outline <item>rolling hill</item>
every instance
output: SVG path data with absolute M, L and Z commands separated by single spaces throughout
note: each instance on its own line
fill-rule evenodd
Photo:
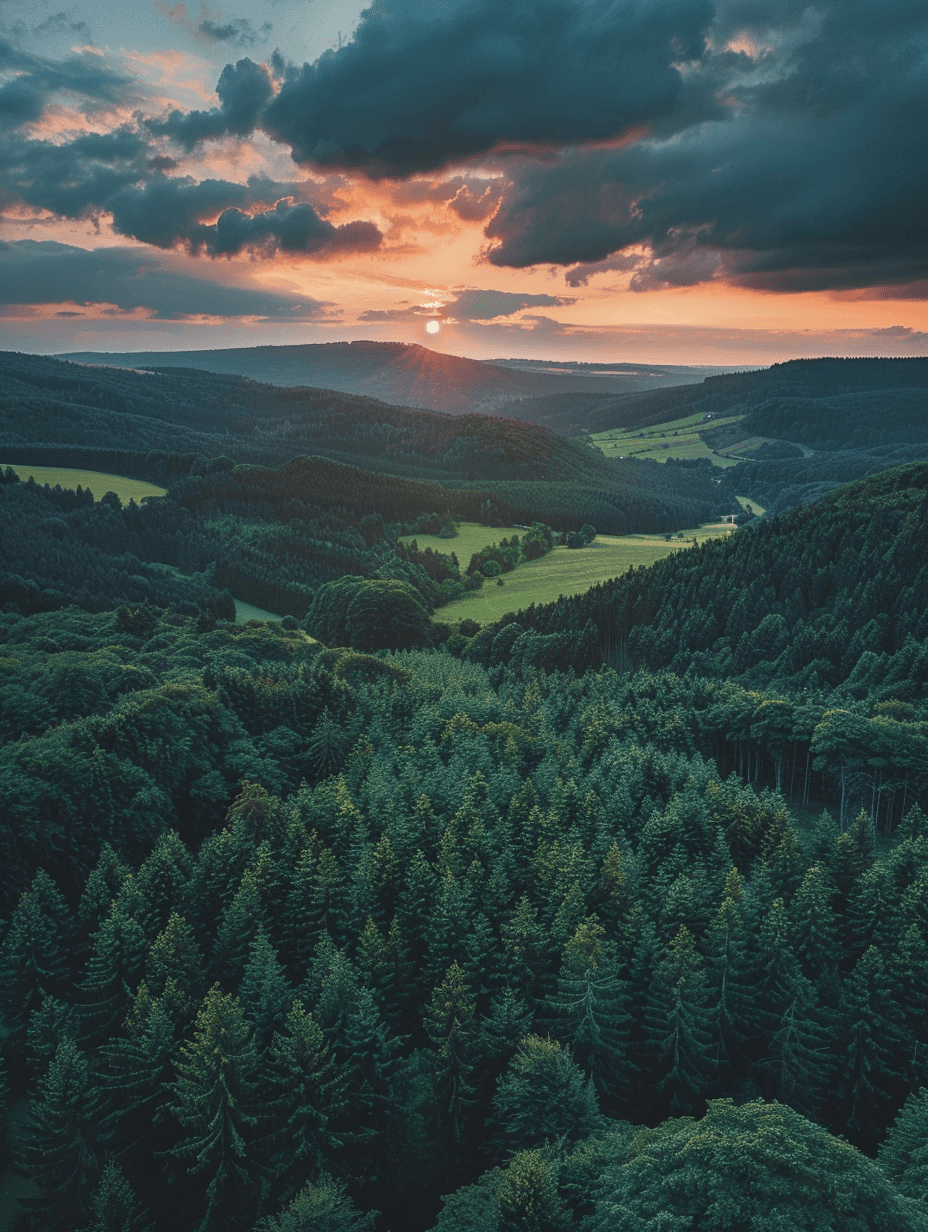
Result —
M 547 364 L 516 360 L 485 362 L 439 353 L 418 344 L 358 341 L 336 343 L 170 352 L 101 353 L 79 352 L 59 356 L 72 362 L 142 369 L 179 367 L 231 374 L 284 386 L 311 386 L 372 397 L 388 402 L 456 414 L 476 412 L 503 413 L 536 422 L 531 402 L 538 397 L 581 393 L 623 395 L 629 392 L 691 380 L 696 376 L 720 369 L 622 364 L 613 365 Z M 508 405 L 516 401 L 525 402 L 525 414 L 513 411 Z M 560 422 L 546 424 L 561 431 Z M 566 419 L 569 424 L 572 413 L 568 405 Z

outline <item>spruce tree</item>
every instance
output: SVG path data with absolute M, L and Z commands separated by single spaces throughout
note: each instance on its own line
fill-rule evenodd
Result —
M 449 1157 L 455 1158 L 463 1144 L 471 1107 L 474 1099 L 474 1088 L 472 1083 L 474 1019 L 476 1004 L 472 990 L 461 967 L 454 961 L 434 990 L 424 1018 L 425 1031 L 436 1049 L 433 1059 L 435 1078 L 435 1098 L 449 1139 Z
M 922 1088 L 909 1095 L 879 1150 L 878 1162 L 883 1171 L 904 1195 L 928 1204 L 928 1089 Z
M 90 1201 L 91 1218 L 85 1232 L 152 1232 L 152 1223 L 136 1198 L 129 1183 L 119 1167 L 113 1160 L 109 1160 L 104 1166 Z
M 237 999 L 223 994 L 217 984 L 207 994 L 195 1022 L 193 1037 L 181 1047 L 171 1109 L 184 1134 L 170 1153 L 190 1177 L 201 1178 L 202 1214 L 196 1225 L 197 1232 L 212 1232 L 219 1229 L 248 1227 L 261 1193 L 261 1175 L 254 1147 L 257 1119 L 255 1113 L 257 1061 L 252 1034 Z
M 345 1095 L 346 1082 L 343 1072 L 337 1068 L 321 1028 L 299 1000 L 292 1005 L 281 1030 L 274 1035 L 265 1069 L 265 1100 L 269 1115 L 264 1154 L 278 1190 L 283 1189 L 309 1177 L 316 1178 L 324 1171 L 327 1162 L 342 1145 L 342 1139 L 332 1125 L 348 1108 Z
M 260 1049 L 269 1043 L 274 1031 L 282 1027 L 295 995 L 266 933 L 262 928 L 258 932 L 252 944 L 238 992 L 242 1007 L 255 1029 L 255 1042 Z
M 879 1133 L 894 1099 L 900 1095 L 904 1085 L 909 1049 L 884 963 L 876 947 L 870 947 L 858 961 L 845 984 L 842 1005 L 844 1048 L 839 1063 L 839 1081 L 844 1115 L 850 1128 L 864 1135 L 868 1143 Z
M 83 999 L 82 1013 L 88 1033 L 95 1039 L 105 1039 L 125 1017 L 142 972 L 146 948 L 146 939 L 143 929 L 135 918 L 124 911 L 120 901 L 115 901 L 94 936 L 91 953 L 82 989 Z
M 617 975 L 614 962 L 603 944 L 605 929 L 594 915 L 579 925 L 571 941 L 565 946 L 556 993 L 549 999 L 547 1019 L 553 1035 L 568 1045 L 575 1059 L 592 1078 L 601 1100 L 614 1101 L 629 1089 L 630 1077 L 627 1047 L 632 1019 L 625 1009 L 627 989 Z
M 321 1177 L 316 1184 L 306 1184 L 278 1217 L 267 1216 L 256 1225 L 254 1232 L 375 1232 L 376 1213 L 361 1213 L 341 1185 L 327 1177 Z
M 157 998 L 163 995 L 168 985 L 172 986 L 172 995 L 184 1017 L 191 1013 L 195 1004 L 202 998 L 205 965 L 203 955 L 192 928 L 181 915 L 171 912 L 163 928 L 152 942 L 148 950 L 145 969 L 145 981 L 153 997 Z
M 136 1144 L 145 1139 L 155 1149 L 163 1144 L 164 1130 L 159 1131 L 170 1096 L 168 1083 L 172 1077 L 181 1031 L 186 1019 L 185 997 L 176 993 L 170 980 L 159 998 L 153 998 L 143 980 L 138 990 L 125 1024 L 124 1033 L 100 1047 L 98 1054 L 103 1062 L 99 1077 L 105 1112 L 103 1122 L 113 1140 L 120 1142 L 124 1159 L 127 1151 L 131 1154 Z
M 72 1039 L 64 1038 L 58 1046 L 47 1073 L 39 1082 L 37 1092 L 30 1100 L 27 1122 L 17 1145 L 18 1168 L 39 1187 L 40 1194 L 23 1198 L 21 1202 L 47 1232 L 71 1232 L 85 1220 L 98 1172 L 98 1153 L 100 1133 L 98 1122 L 100 1100 L 85 1058 Z
M 676 1115 L 698 1112 L 713 1093 L 717 1077 L 715 1053 L 712 1047 L 712 996 L 703 962 L 687 929 L 681 927 L 655 970 L 645 1018 L 650 1058 L 649 1072 L 645 1075 L 658 1093 L 661 1107 Z
M 498 1191 L 499 1215 L 498 1232 L 569 1232 L 574 1226 L 572 1216 L 558 1190 L 558 1164 L 549 1151 L 535 1150 L 519 1152 L 511 1161 L 500 1179 Z
M 25 1030 L 30 1015 L 48 995 L 66 996 L 71 982 L 70 950 L 74 936 L 74 923 L 64 899 L 54 882 L 43 870 L 39 868 L 29 889 L 22 894 L 13 914 L 0 948 L 0 1006 L 10 1029 L 17 1035 Z

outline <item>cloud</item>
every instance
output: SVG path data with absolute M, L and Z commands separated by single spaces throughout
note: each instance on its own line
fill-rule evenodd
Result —
M 171 260 L 130 247 L 111 247 L 90 251 L 55 242 L 27 240 L 9 243 L 0 241 L 0 302 L 9 312 L 14 306 L 73 303 L 84 306 L 98 304 L 114 305 L 123 311 L 148 310 L 156 320 L 178 320 L 200 316 L 232 318 L 246 315 L 279 320 L 316 318 L 325 314 L 326 305 L 320 301 L 193 277 L 172 266 Z
M 265 21 L 257 30 L 247 18 L 239 18 L 220 23 L 204 17 L 197 28 L 199 33 L 214 41 L 245 47 L 253 47 L 262 42 L 266 41 L 273 29 L 272 23 Z
M 366 9 L 350 43 L 289 75 L 263 115 L 262 124 L 273 137 L 290 145 L 296 162 L 360 171 L 373 178 L 396 178 L 439 169 L 505 146 L 553 146 L 616 139 L 671 116 L 689 89 L 680 65 L 702 55 L 712 15 L 711 0 L 601 0 L 587 5 L 571 0 L 447 0 L 443 3 L 384 0 Z M 684 110 L 701 116 L 717 114 L 720 108 L 704 90 L 697 101 L 688 97 Z
M 249 251 L 264 257 L 280 252 L 322 256 L 338 251 L 369 251 L 381 243 L 381 233 L 373 223 L 360 220 L 333 226 L 305 197 L 307 186 L 254 176 L 247 183 L 169 175 L 178 164 L 162 150 L 157 138 L 168 135 L 179 144 L 190 146 L 210 135 L 239 135 L 251 129 L 255 115 L 274 88 L 266 70 L 247 59 L 224 68 L 217 89 L 221 106 L 210 111 L 172 112 L 164 120 L 124 124 L 106 133 L 88 133 L 67 142 L 33 140 L 12 131 L 0 145 L 0 206 L 17 205 L 71 219 L 97 219 L 109 212 L 115 232 L 163 249 L 184 246 L 191 252 L 219 256 Z M 123 81 L 81 58 L 52 65 L 42 62 L 45 81 L 57 88 L 76 79 L 83 90 L 105 97 L 123 87 Z M 41 114 L 45 96 L 31 94 L 33 78 L 27 70 L 12 79 L 11 88 L 25 81 L 25 92 L 6 94 L 7 116 L 20 119 Z M 6 63 L 34 65 L 37 61 L 9 54 Z
M 100 56 L 87 52 L 79 53 L 57 61 L 35 56 L 16 49 L 0 37 L 0 75 L 8 78 L 0 88 L 0 134 L 41 119 L 52 96 L 63 91 L 80 96 L 89 104 L 117 104 L 131 97 L 132 79 L 117 73 L 106 66 Z
M 601 261 L 579 264 L 566 271 L 565 280 L 569 286 L 574 287 L 586 286 L 592 277 L 598 274 L 612 272 L 627 272 L 636 268 L 643 262 L 640 255 L 625 255 L 620 253 Z
M 445 304 L 443 311 L 450 316 L 473 321 L 487 321 L 510 316 L 528 307 L 550 307 L 568 305 L 575 302 L 574 298 L 541 294 L 523 294 L 493 290 L 467 289 Z
M 32 28 L 32 35 L 39 37 L 62 35 L 77 37 L 89 42 L 91 36 L 89 27 L 85 21 L 76 17 L 76 9 L 72 8 L 54 13 Z
M 637 288 L 692 284 L 720 277 L 739 286 L 771 292 L 907 285 L 928 275 L 928 132 L 928 9 L 909 0 L 888 6 L 866 0 L 819 5 L 772 32 L 769 25 L 784 15 L 769 6 L 753 31 L 741 25 L 741 38 L 765 49 L 754 57 L 725 50 L 708 53 L 694 73 L 715 81 L 715 93 L 727 99 L 724 117 L 703 120 L 669 138 L 652 135 L 615 150 L 569 151 L 548 163 L 524 161 L 516 170 L 486 233 L 495 244 L 488 256 L 493 264 L 521 267 L 542 263 L 593 263 L 633 248 L 650 250 L 653 259 L 634 277 Z M 722 6 L 729 30 L 740 13 L 746 22 L 754 5 Z
M 507 292 L 490 289 L 467 288 L 450 297 L 434 292 L 422 292 L 433 298 L 434 302 L 420 303 L 393 309 L 364 311 L 357 319 L 362 322 L 405 322 L 438 315 L 461 322 L 489 322 L 511 317 L 529 307 L 553 307 L 572 304 L 576 301 L 571 297 Z M 543 318 L 527 317 L 520 320 L 539 320 Z
M 206 111 L 196 110 L 184 113 L 178 110 L 171 111 L 164 119 L 148 121 L 146 126 L 153 135 L 165 136 L 187 150 L 191 150 L 200 142 L 229 136 L 246 137 L 252 132 L 264 107 L 274 94 L 274 85 L 268 69 L 244 57 L 234 65 L 230 64 L 223 69 L 216 87 L 221 106 Z

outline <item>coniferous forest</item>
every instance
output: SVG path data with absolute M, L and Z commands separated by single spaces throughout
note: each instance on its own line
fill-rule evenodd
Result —
M 582 472 L 584 445 L 530 464 L 503 449 L 541 429 L 504 430 L 493 465 L 473 481 L 357 466 L 331 454 L 292 461 L 137 450 L 129 429 L 120 446 L 169 484 L 169 495 L 136 506 L 4 478 L 0 637 L 0 987 L 5 1177 L 17 1197 L 11 1227 L 61 1232 L 641 1232 L 928 1229 L 928 463 L 891 468 L 579 595 L 511 614 L 492 626 L 439 627 L 431 616 L 488 565 L 537 556 L 588 519 L 595 498 L 626 519 L 675 518 L 726 499 L 697 468 L 638 466 L 625 486 Z M 455 518 L 508 528 L 497 554 L 452 560 Z M 233 593 L 287 615 L 280 623 L 234 623 Z M 449 555 L 396 547 L 399 534 L 447 533 Z M 421 445 L 439 430 L 430 417 L 402 428 Z M 671 507 L 668 475 L 698 475 Z M 583 496 L 551 515 L 561 484 Z

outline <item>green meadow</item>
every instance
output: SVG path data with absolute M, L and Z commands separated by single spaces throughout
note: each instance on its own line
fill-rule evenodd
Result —
M 552 602 L 559 597 L 583 593 L 598 583 L 623 574 L 630 568 L 650 564 L 671 553 L 691 547 L 694 537 L 698 542 L 731 532 L 731 528 L 718 524 L 708 524 L 702 527 L 683 531 L 685 538 L 666 541 L 663 535 L 598 536 L 590 545 L 581 549 L 558 547 L 541 559 L 519 565 L 513 572 L 503 575 L 503 585 L 499 587 L 493 579 L 487 579 L 481 589 L 436 610 L 433 619 L 449 625 L 469 618 L 484 624 L 536 603 Z M 429 546 L 448 553 L 453 549 L 464 569 L 473 552 L 514 532 L 494 531 L 476 524 L 462 524 L 458 539 L 441 540 L 436 536 L 417 536 L 420 549 Z
M 81 469 L 58 467 L 32 466 L 25 464 L 7 464 L 0 461 L 0 467 L 9 466 L 24 481 L 31 477 L 39 484 L 75 489 L 79 486 L 92 492 L 96 501 L 111 490 L 126 504 L 131 498 L 138 502 L 145 497 L 165 495 L 165 489 L 144 481 L 117 475 Z
M 594 434 L 590 438 L 607 457 L 624 457 L 651 458 L 662 462 L 670 458 L 689 459 L 703 457 L 709 458 L 714 464 L 723 468 L 734 464 L 733 460 L 715 453 L 698 434 L 701 430 L 737 422 L 744 416 L 740 415 L 708 419 L 702 414 L 694 414 L 686 417 L 637 429 L 616 428 Z

